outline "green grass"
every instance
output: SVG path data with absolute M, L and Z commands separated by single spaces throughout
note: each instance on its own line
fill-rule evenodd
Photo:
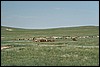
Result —
M 94 36 L 99 35 L 99 27 L 97 26 L 91 26 L 73 27 L 63 28 L 45 29 L 23 29 L 15 28 L 5 27 L 1 26 L 1 37 L 5 37 L 3 38 L 1 38 L 1 46 L 7 45 L 8 46 L 12 46 L 12 47 L 5 49 L 1 50 L 1 66 L 99 66 L 99 48 L 92 48 L 76 47 L 73 46 L 99 46 L 99 38 L 95 37 L 96 38 L 85 38 L 77 39 L 77 41 L 73 41 L 70 39 L 58 39 L 54 41 L 56 42 L 43 42 L 37 43 L 39 42 L 33 42 L 31 39 L 30 41 L 26 40 L 23 40 L 19 41 L 14 39 L 22 38 L 26 38 L 42 36 L 44 37 L 45 36 L 49 37 L 52 36 L 85 36 L 89 35 L 90 36 Z M 13 30 L 14 31 L 9 31 L 5 30 L 8 28 Z M 53 46 L 40 46 L 42 45 L 55 45 Z M 64 46 L 60 46 L 61 45 L 65 45 Z M 58 45 L 60 45 L 59 46 L 55 46 Z

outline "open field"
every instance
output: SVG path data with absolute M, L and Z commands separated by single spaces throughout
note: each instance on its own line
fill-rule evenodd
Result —
M 45 29 L 23 29 L 15 28 L 5 27 L 1 26 L 1 65 L 4 66 L 99 66 L 99 27 L 97 26 L 89 26 L 73 27 L 63 28 Z M 54 37 L 52 36 L 58 37 L 60 37 L 56 39 L 55 38 L 53 42 L 35 42 L 32 38 L 37 37 L 35 38 L 42 37 Z M 74 41 L 70 38 L 66 38 L 65 40 L 64 36 L 77 37 L 76 40 L 77 41 Z

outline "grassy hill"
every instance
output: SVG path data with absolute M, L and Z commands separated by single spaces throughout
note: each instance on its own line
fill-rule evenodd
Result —
M 99 35 L 99 26 L 89 26 L 71 27 L 56 28 L 48 29 L 24 29 L 8 27 L 1 26 L 1 46 L 12 46 L 9 48 L 1 50 L 1 66 L 98 66 L 99 64 L 99 37 L 95 37 Z M 56 39 L 55 42 L 34 42 L 31 40 L 17 40 L 15 39 L 24 38 L 41 37 L 50 37 L 53 36 L 60 36 L 58 37 L 67 36 L 86 36 L 96 36 L 92 38 L 80 38 L 76 40 L 78 41 L 73 41 L 70 39 Z
M 74 35 L 78 36 L 77 35 L 81 36 L 86 35 L 99 35 L 99 27 L 97 26 L 88 26 L 74 27 L 70 27 L 66 28 L 68 27 L 63 28 L 59 28 L 49 29 L 22 29 L 18 28 L 4 27 L 2 25 L 1 30 L 1 34 L 4 35 L 11 33 L 14 34 L 19 34 L 21 35 L 25 34 L 29 34 L 31 36 L 40 36 L 38 35 L 43 36 L 65 36 L 67 35 L 72 36 L 76 36 Z M 6 30 L 7 28 L 10 29 L 14 30 L 12 31 L 8 31 Z M 12 34 L 11 36 L 13 36 Z

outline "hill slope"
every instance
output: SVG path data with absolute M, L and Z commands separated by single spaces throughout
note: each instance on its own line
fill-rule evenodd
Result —
M 99 35 L 99 26 L 87 26 L 73 27 L 68 27 L 60 28 L 46 29 L 26 29 L 14 28 L 1 26 L 1 35 L 5 35 L 5 37 L 7 33 L 7 37 L 9 33 L 9 37 L 11 33 L 12 35 L 10 36 L 13 36 L 14 33 L 14 37 L 16 35 L 26 35 L 26 34 L 30 36 L 67 36 L 65 35 L 73 36 L 77 36 L 90 35 Z M 11 29 L 11 31 L 8 30 Z
M 53 42 L 36 42 L 32 40 L 20 40 L 18 39 L 25 38 L 29 38 L 41 36 L 48 36 L 46 37 L 53 36 L 84 36 L 88 35 L 91 36 L 99 35 L 99 27 L 97 26 L 83 26 L 79 27 L 73 27 L 63 28 L 45 29 L 23 29 L 7 27 L 1 27 L 1 47 L 6 47 L 6 48 L 1 50 L 1 66 L 98 66 L 99 64 L 99 37 L 81 38 L 77 39 L 77 41 L 73 41 L 71 38 L 67 39 L 55 39 L 55 41 Z

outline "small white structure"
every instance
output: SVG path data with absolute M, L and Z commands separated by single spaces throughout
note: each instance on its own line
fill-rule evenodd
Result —
M 9 28 L 5 29 L 8 31 L 12 31 L 12 29 L 7 29 Z

